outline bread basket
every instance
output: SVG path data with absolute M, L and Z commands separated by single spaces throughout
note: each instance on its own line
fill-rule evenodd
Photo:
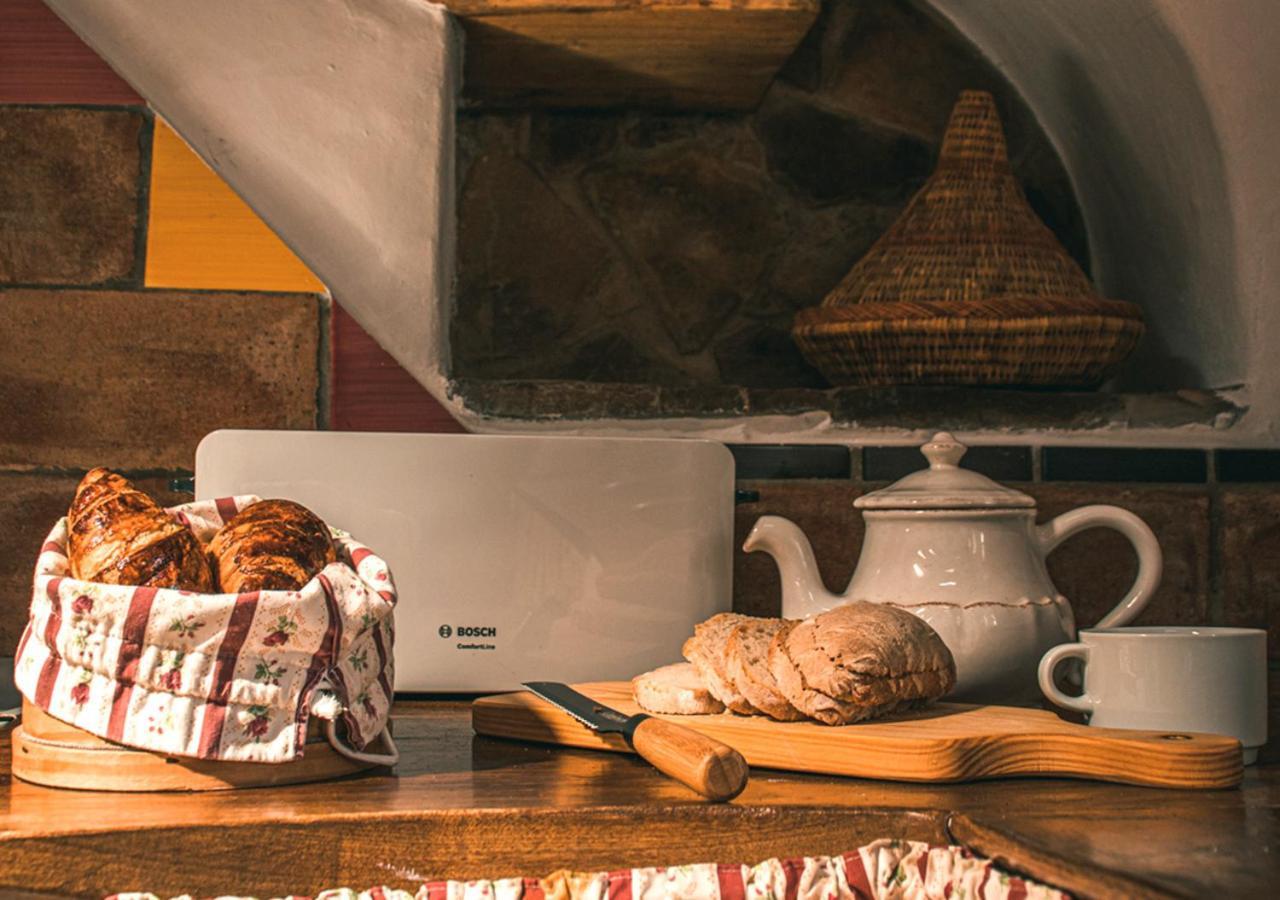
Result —
M 960 385 L 1096 386 L 1131 352 L 1144 329 L 1141 310 L 1133 303 L 1100 298 L 1087 277 L 1030 207 L 1010 167 L 1000 120 L 990 93 L 965 90 L 953 110 L 934 173 L 895 222 L 819 305 L 797 313 L 792 334 L 806 358 L 835 385 L 943 384 Z
M 314 777 L 396 762 L 398 756 L 387 726 L 392 697 L 395 588 L 386 562 L 345 533 L 331 527 L 338 558 L 299 590 L 217 594 L 83 582 L 68 576 L 66 518 L 58 521 L 41 548 L 35 572 L 30 617 L 15 659 L 15 680 L 27 707 L 47 714 L 28 717 L 52 727 L 61 722 L 86 736 L 80 747 L 99 746 L 158 755 L 171 763 L 190 763 L 200 787 L 290 781 L 277 770 L 292 765 Z M 186 504 L 168 509 L 205 545 L 226 521 L 259 497 L 240 496 Z M 45 767 L 25 766 L 33 751 L 57 749 L 58 742 L 15 731 L 14 775 L 52 784 Z M 82 787 L 86 776 L 98 788 L 141 789 L 135 780 L 118 787 L 105 771 L 70 779 Z M 305 754 L 320 747 L 335 766 L 298 766 Z M 225 767 L 244 776 L 218 782 L 219 764 L 257 764 Z M 310 721 L 314 715 L 323 722 L 319 730 Z

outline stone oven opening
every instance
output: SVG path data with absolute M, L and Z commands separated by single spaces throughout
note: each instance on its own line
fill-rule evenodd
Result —
M 1207 388 L 1218 386 L 1162 344 L 1166 334 L 1149 323 L 1147 345 L 1099 392 L 913 388 L 834 388 L 802 357 L 789 333 L 796 311 L 817 304 L 892 222 L 931 171 L 949 112 L 961 90 L 977 87 L 996 96 L 1015 173 L 1032 207 L 1083 269 L 1092 274 L 1089 229 L 1067 167 L 1027 102 L 987 58 L 936 11 L 892 0 L 830 3 L 752 111 L 734 113 L 657 110 L 467 109 L 458 114 L 458 240 L 456 292 L 449 327 L 451 393 L 480 416 L 519 420 L 636 419 L 818 414 L 839 423 L 901 428 L 945 419 L 950 427 L 1078 428 L 1232 422 L 1239 409 Z M 1108 280 L 1147 308 L 1148 319 L 1162 316 L 1161 301 L 1124 276 Z
M 479 388 L 478 396 L 501 404 L 504 391 L 524 392 L 523 382 L 613 383 L 679 389 L 687 400 L 705 391 L 707 414 L 722 406 L 726 387 L 754 391 L 758 401 L 779 390 L 819 391 L 830 386 L 801 356 L 789 334 L 795 311 L 816 304 L 894 219 L 930 172 L 952 102 L 966 86 L 992 90 L 1002 107 L 1014 167 L 1034 207 L 1087 270 L 1088 244 L 1082 215 L 1062 163 L 1025 103 L 967 42 L 934 17 L 894 2 L 831 5 L 753 111 L 744 114 L 552 110 L 463 112 L 459 117 L 458 282 L 450 335 L 454 376 L 464 382 L 510 382 Z

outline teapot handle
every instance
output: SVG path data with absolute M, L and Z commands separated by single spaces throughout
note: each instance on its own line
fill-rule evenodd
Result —
M 1144 608 L 1159 585 L 1162 576 L 1163 556 L 1157 538 L 1144 521 L 1133 513 L 1118 507 L 1107 505 L 1091 505 L 1069 511 L 1036 528 L 1042 556 L 1046 556 L 1066 539 L 1079 532 L 1094 527 L 1107 527 L 1118 531 L 1130 541 L 1138 555 L 1138 571 L 1134 583 L 1121 601 L 1093 627 L 1118 627 L 1131 622 Z

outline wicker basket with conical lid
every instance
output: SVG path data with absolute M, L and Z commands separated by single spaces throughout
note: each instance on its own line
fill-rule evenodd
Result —
M 1009 164 L 1002 128 L 990 93 L 965 90 L 953 110 L 935 171 L 897 220 L 819 305 L 799 312 L 792 333 L 805 356 L 835 384 L 958 384 L 1094 386 L 1131 352 L 1143 331 L 1142 312 L 1132 303 L 1103 299 L 1027 202 Z

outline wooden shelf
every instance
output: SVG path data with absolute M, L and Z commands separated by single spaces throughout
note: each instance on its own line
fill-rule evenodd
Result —
M 474 736 L 468 704 L 452 701 L 396 704 L 395 734 L 403 756 L 393 775 L 380 770 L 330 782 L 205 793 L 117 794 L 44 788 L 10 777 L 10 733 L 0 726 L 0 894 L 100 896 L 124 889 L 145 889 L 163 896 L 237 894 L 275 896 L 343 885 L 359 889 L 378 884 L 415 891 L 424 879 L 546 875 L 562 867 L 587 871 L 710 860 L 751 863 L 770 857 L 840 853 L 882 837 L 960 843 L 1013 869 L 1088 897 L 1271 896 L 1277 871 L 1270 849 L 1280 845 L 1280 771 L 1273 766 L 1250 767 L 1240 790 L 1175 791 L 1057 779 L 999 779 L 973 784 L 902 784 L 758 770 L 744 793 L 730 804 L 709 804 L 635 757 Z
M 599 108 L 616 106 L 702 110 L 744 110 L 756 107 L 773 78 L 811 26 L 820 8 L 819 0 L 473 0 L 443 0 L 461 21 L 466 35 L 463 103 L 493 108 L 537 106 Z

